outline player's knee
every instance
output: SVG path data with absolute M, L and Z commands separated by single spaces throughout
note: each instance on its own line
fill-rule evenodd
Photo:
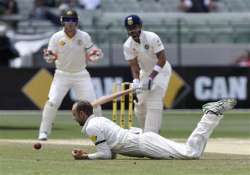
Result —
M 56 103 L 50 100 L 48 100 L 45 105 L 45 106 L 49 106 L 47 107 L 58 109 L 59 108 L 59 104 Z
M 196 145 L 192 146 L 193 145 L 187 145 L 186 148 L 186 153 L 185 151 L 184 155 L 186 158 L 187 159 L 200 159 L 202 155 L 203 151 L 200 150 L 199 143 L 193 143 Z
M 163 109 L 163 103 L 160 99 L 159 101 L 148 101 L 147 105 L 147 109 Z
M 134 111 L 136 115 L 141 115 L 146 113 L 146 109 L 145 105 L 140 103 L 141 104 L 135 103 L 134 107 Z
M 186 155 L 186 159 L 188 159 L 197 160 L 201 158 L 201 154 L 196 154 L 198 153 L 194 154 L 188 154 Z

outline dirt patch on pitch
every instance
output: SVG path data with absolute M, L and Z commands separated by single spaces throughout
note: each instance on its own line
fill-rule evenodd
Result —
M 216 153 L 235 154 L 246 155 L 250 155 L 250 139 L 244 139 L 224 138 L 219 138 L 217 139 L 210 139 L 205 150 L 205 152 Z M 42 143 L 46 144 L 50 144 L 65 145 L 82 145 L 89 146 L 94 144 L 89 140 L 87 139 L 75 140 L 57 140 L 51 139 Z M 39 142 L 36 140 L 20 140 L 4 139 L 0 139 L 0 144 L 3 143 L 29 143 L 33 144 Z M 181 141 L 178 139 L 173 139 L 179 141 Z
M 222 153 L 238 154 L 245 155 L 250 155 L 250 139 L 226 139 L 223 138 L 219 139 L 210 139 L 205 150 L 205 152 Z
M 0 144 L 3 143 L 20 143 L 25 144 L 25 143 L 29 144 L 33 144 L 39 142 L 43 144 L 47 144 L 50 145 L 48 144 L 57 145 L 80 145 L 89 146 L 94 144 L 89 140 L 87 139 L 78 139 L 80 140 L 74 139 L 65 140 L 55 139 L 50 139 L 47 141 L 42 141 L 27 139 L 28 140 L 22 139 L 18 140 L 10 139 L 0 139 Z

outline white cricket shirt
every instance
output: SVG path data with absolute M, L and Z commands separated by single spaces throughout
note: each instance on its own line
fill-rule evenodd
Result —
M 81 31 L 77 29 L 77 31 L 74 37 L 73 38 L 69 38 L 65 33 L 63 30 L 56 32 L 51 38 L 48 45 L 48 50 L 52 50 L 52 52 L 57 54 L 58 58 L 55 62 L 56 66 L 56 68 L 62 71 L 76 73 L 74 72 L 79 72 L 85 69 L 86 67 L 86 57 L 85 59 L 86 49 L 92 48 L 93 44 L 91 38 L 89 34 L 83 31 Z
M 134 131 L 130 131 L 126 129 L 124 129 L 120 127 L 115 123 L 108 119 L 104 117 L 96 117 L 93 115 L 88 118 L 83 127 L 82 132 L 86 134 L 93 142 L 96 146 L 96 148 L 97 152 L 92 154 L 88 154 L 89 159 L 110 159 L 112 155 L 112 154 L 116 153 L 125 154 L 125 152 L 128 156 L 130 154 L 141 156 L 138 152 L 139 148 L 139 134 L 135 134 Z
M 165 49 L 158 35 L 152 32 L 142 30 L 141 32 L 140 39 L 140 43 L 138 43 L 133 40 L 131 36 L 127 39 L 123 46 L 124 52 L 125 60 L 131 60 L 137 57 L 138 63 L 140 67 L 141 70 L 146 73 L 151 73 L 158 60 L 156 54 L 157 53 Z
M 160 51 L 164 50 L 164 47 L 158 35 L 152 32 L 142 30 L 141 32 L 140 39 L 140 43 L 135 42 L 132 38 L 131 36 L 127 39 L 123 46 L 125 59 L 126 60 L 128 61 L 137 58 L 140 69 L 140 79 L 142 79 L 148 77 L 151 73 L 158 60 L 156 53 L 160 52 Z M 166 77 L 170 76 L 171 74 L 171 67 L 168 61 L 167 60 L 162 70 L 158 74 L 154 80 L 154 83 L 165 89 L 166 89 L 168 81 L 166 81 Z

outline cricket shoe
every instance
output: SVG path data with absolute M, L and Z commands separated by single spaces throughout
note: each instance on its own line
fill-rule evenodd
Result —
M 43 132 L 39 133 L 39 135 L 38 140 L 42 141 L 46 141 L 48 138 L 48 134 L 46 132 Z
M 225 111 L 233 109 L 237 103 L 236 99 L 229 98 L 227 99 L 220 100 L 216 102 L 212 102 L 204 104 L 202 107 L 203 112 L 206 113 L 211 112 L 217 115 L 222 115 Z

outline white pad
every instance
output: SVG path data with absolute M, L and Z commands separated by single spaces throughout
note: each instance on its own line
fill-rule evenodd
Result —
M 95 116 L 100 117 L 102 116 L 102 110 L 100 105 L 98 106 L 97 107 L 93 109 L 93 114 L 94 112 Z
M 148 95 L 146 99 L 145 99 L 147 103 L 147 109 L 163 109 L 163 97 L 165 93 L 163 88 L 162 88 L 158 86 L 154 86 L 156 87 L 152 90 L 151 91 Z
M 137 95 L 138 101 L 138 103 L 135 103 L 135 113 L 138 120 L 140 124 L 140 127 L 144 128 L 144 132 L 153 131 L 151 132 L 159 133 L 160 128 L 161 124 L 162 115 L 163 105 L 162 97 L 163 95 L 163 90 L 161 87 L 157 86 L 154 90 L 148 91 L 146 91 L 141 94 Z
M 144 129 L 145 124 L 146 110 L 146 106 L 140 103 L 140 104 L 136 102 L 134 102 L 134 109 L 135 115 L 139 124 L 142 129 Z
M 149 132 L 149 131 L 157 133 L 159 133 L 161 125 L 162 117 L 162 109 L 153 109 L 149 108 L 148 107 L 147 112 L 145 123 L 144 132 Z
M 54 104 L 48 101 L 47 101 L 44 107 L 42 115 L 42 119 L 39 132 L 40 133 L 44 132 L 48 134 L 49 135 L 51 133 L 52 125 L 54 121 L 56 116 L 57 108 Z

